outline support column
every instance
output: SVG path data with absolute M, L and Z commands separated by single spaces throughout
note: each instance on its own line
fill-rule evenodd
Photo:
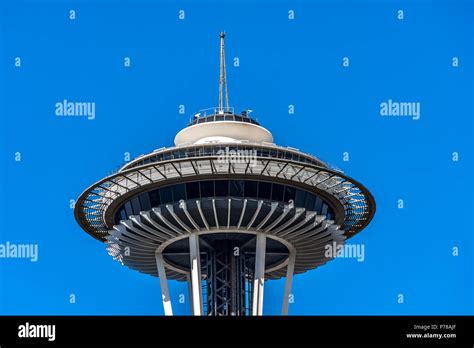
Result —
M 263 315 L 263 299 L 264 283 L 265 263 L 266 241 L 266 235 L 262 233 L 258 233 L 256 240 L 256 249 L 255 270 L 254 275 L 253 298 L 253 303 L 252 314 L 255 316 L 259 316 Z
M 290 250 L 287 268 L 284 293 L 282 308 L 282 313 L 280 313 L 284 316 L 288 315 L 289 299 L 291 292 L 293 276 L 294 272 L 296 253 L 297 252 L 293 249 L 294 250 Z
M 192 316 L 193 314 L 193 298 L 191 276 L 189 272 L 186 277 L 187 279 L 188 289 L 188 293 L 190 304 L 190 310 Z
M 160 283 L 164 312 L 166 316 L 173 316 L 172 310 L 167 281 L 165 269 L 164 264 L 163 257 L 161 253 L 157 251 L 155 254 L 156 261 Z
M 199 236 L 195 233 L 191 233 L 189 236 L 190 253 L 191 269 L 191 286 L 192 292 L 193 314 L 197 316 L 203 315 L 202 293 L 200 253 L 199 248 Z

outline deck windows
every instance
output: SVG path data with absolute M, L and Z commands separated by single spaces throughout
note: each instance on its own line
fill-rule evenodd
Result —
M 138 215 L 142 211 L 147 211 L 154 207 L 164 204 L 178 202 L 181 200 L 187 200 L 217 197 L 215 198 L 230 197 L 269 200 L 289 203 L 290 199 L 296 207 L 306 208 L 309 211 L 315 211 L 319 214 L 326 215 L 328 219 L 334 219 L 334 213 L 330 206 L 319 197 L 311 192 L 290 186 L 270 182 L 251 180 L 205 180 L 207 181 L 193 182 L 182 184 L 178 184 L 164 187 L 143 193 L 131 199 L 122 206 L 117 212 L 115 218 L 116 223 L 121 220 L 125 220 L 131 215 Z
M 186 189 L 187 199 L 193 199 L 200 198 L 200 193 L 199 182 L 193 182 L 189 183 L 186 183 Z
M 244 184 L 243 180 L 230 180 L 230 196 L 237 197 L 243 197 L 244 195 Z
M 172 192 L 172 187 L 170 186 L 166 187 L 164 187 L 160 189 L 160 196 L 162 204 L 170 203 L 173 201 Z
M 200 184 L 201 197 L 205 198 L 206 197 L 214 197 L 214 181 L 201 181 Z

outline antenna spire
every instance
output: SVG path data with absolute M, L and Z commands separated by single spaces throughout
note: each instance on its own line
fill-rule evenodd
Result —
M 225 32 L 220 32 L 220 68 L 219 91 L 219 102 L 218 109 L 219 113 L 224 113 L 224 108 L 229 109 L 228 96 L 228 90 L 226 78 L 226 70 L 225 55 L 224 44 Z M 224 106 L 223 94 L 225 91 L 225 104 Z

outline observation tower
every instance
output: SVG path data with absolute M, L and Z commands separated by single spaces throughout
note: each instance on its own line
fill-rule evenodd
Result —
M 105 244 L 112 258 L 133 269 L 159 278 L 165 315 L 173 315 L 167 280 L 188 281 L 192 315 L 263 315 L 264 280 L 286 278 L 281 313 L 287 315 L 293 276 L 317 268 L 332 259 L 325 257 L 325 245 L 340 245 L 367 226 L 375 213 L 375 203 L 373 197 L 363 185 L 315 157 L 291 147 L 284 147 L 274 144 L 272 134 L 252 117 L 250 111 L 236 112 L 229 106 L 224 47 L 225 33 L 220 33 L 220 74 L 218 107 L 200 111 L 175 137 L 173 147 L 159 149 L 128 162 L 115 173 L 100 180 L 85 190 L 78 199 L 74 211 L 77 222 L 88 234 Z

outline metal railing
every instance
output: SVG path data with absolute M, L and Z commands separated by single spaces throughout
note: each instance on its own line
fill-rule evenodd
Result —
M 202 123 L 220 121 L 231 121 L 244 122 L 253 124 L 260 125 L 257 121 L 249 116 L 250 110 L 245 110 L 239 115 L 235 113 L 235 107 L 224 107 L 222 108 L 216 107 L 210 108 L 203 109 L 198 112 L 191 117 L 188 126 Z

